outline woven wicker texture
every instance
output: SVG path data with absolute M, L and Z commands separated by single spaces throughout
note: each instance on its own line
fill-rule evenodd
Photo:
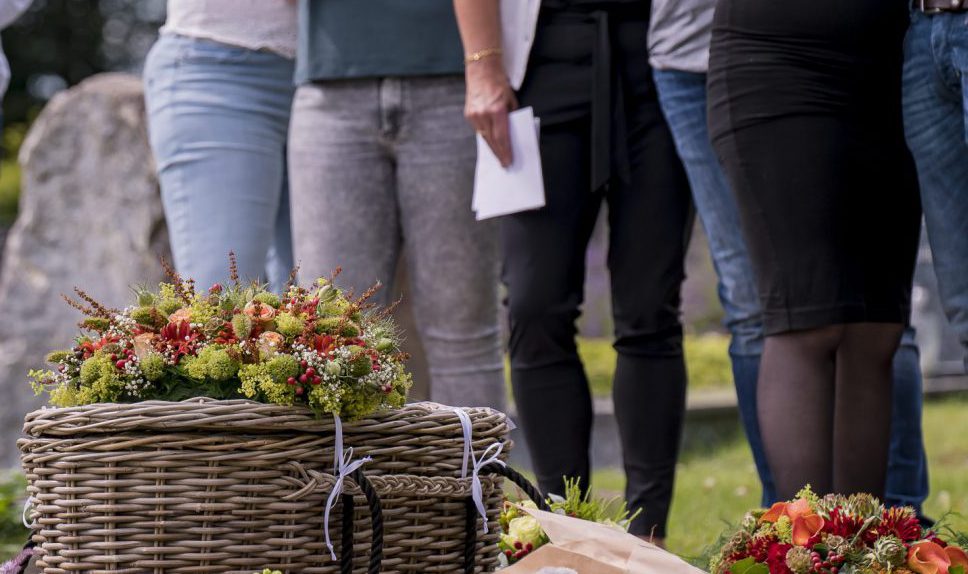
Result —
M 333 484 L 333 424 L 302 410 L 241 401 L 194 400 L 177 403 L 154 402 L 38 410 L 26 416 L 25 437 L 18 442 L 34 506 L 29 516 L 35 520 L 35 540 L 43 555 L 39 564 L 46 574 L 82 572 L 248 573 L 267 567 L 310 574 L 339 572 L 339 562 L 331 560 L 323 540 L 323 507 Z M 355 456 L 373 456 L 363 469 L 382 502 L 385 534 L 383 573 L 463 572 L 470 479 L 459 479 L 464 446 L 459 418 L 453 412 L 428 402 L 344 424 L 344 444 L 355 448 Z M 499 477 L 482 477 L 491 532 L 478 532 L 476 572 L 492 571 L 497 563 L 497 516 L 502 500 Z M 507 442 L 507 418 L 489 409 L 467 409 L 474 427 L 474 451 L 479 455 L 496 440 Z M 368 508 L 356 485 L 347 479 L 347 490 L 355 495 L 354 572 L 365 573 L 371 538 Z M 338 555 L 342 506 L 337 504 L 329 524 Z

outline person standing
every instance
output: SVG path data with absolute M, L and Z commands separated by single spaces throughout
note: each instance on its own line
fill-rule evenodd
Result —
M 471 208 L 476 152 L 474 133 L 461 118 L 464 102 L 463 59 L 452 6 L 439 0 L 302 0 L 300 7 L 300 36 L 297 64 L 298 88 L 294 102 L 290 146 L 295 256 L 307 276 L 325 275 L 341 265 L 339 284 L 360 293 L 378 280 L 385 286 L 375 297 L 377 303 L 388 304 L 399 254 L 405 250 L 415 319 L 428 364 L 432 399 L 448 405 L 505 407 L 505 391 L 497 310 L 498 298 L 497 236 L 492 223 L 475 221 Z
M 709 45 L 716 0 L 652 0 L 649 51 L 660 102 L 689 178 L 696 210 L 706 232 L 714 265 L 719 279 L 718 293 L 725 312 L 725 323 L 732 336 L 729 350 L 740 413 L 762 486 L 762 502 L 766 507 L 777 501 L 773 478 L 767 463 L 757 416 L 756 399 L 758 373 L 763 344 L 763 326 L 750 255 L 741 232 L 739 209 L 709 139 L 706 89 Z M 920 508 L 928 493 L 927 464 L 923 443 L 921 423 L 922 387 L 918 348 L 915 342 L 913 328 L 907 327 L 894 360 L 894 401 L 886 499 L 889 504 Z
M 720 0 L 715 13 L 709 67 L 709 131 L 736 197 L 763 313 L 764 346 L 757 390 L 758 411 L 767 457 L 780 499 L 790 498 L 807 482 L 819 491 L 884 493 L 890 441 L 892 397 L 892 359 L 909 318 L 911 285 L 920 225 L 916 172 L 902 132 L 900 93 L 902 41 L 907 19 L 905 1 L 870 0 L 776 3 L 763 0 Z
M 583 296 L 586 248 L 601 207 L 608 205 L 609 265 L 617 357 L 613 394 L 627 480 L 626 493 L 630 508 L 644 510 L 629 531 L 661 541 L 665 537 L 684 411 L 686 382 L 679 311 L 685 252 L 693 217 L 687 181 L 659 106 L 646 52 L 650 2 L 638 0 L 454 0 L 468 63 L 466 115 L 505 166 L 514 160 L 508 136 L 508 112 L 518 105 L 532 106 L 541 123 L 540 148 L 545 183 L 546 207 L 501 218 L 501 233 L 510 330 L 509 352 L 514 396 L 541 490 L 562 494 L 564 477 L 576 479 L 587 489 L 592 408 L 587 377 L 576 350 L 576 324 Z
M 965 364 L 968 371 L 968 160 L 968 90 L 966 86 L 968 70 L 968 31 L 965 24 L 968 13 L 968 2 L 961 0 L 920 0 L 912 3 L 911 23 L 906 40 L 903 88 L 905 127 L 908 142 L 917 164 L 927 233 L 931 248 L 933 263 L 945 311 L 966 352 Z
M 167 21 L 146 59 L 144 72 L 146 107 L 151 148 L 154 152 L 176 271 L 206 288 L 229 277 L 228 253 L 234 252 L 241 278 L 268 281 L 274 290 L 281 289 L 293 267 L 286 176 L 286 142 L 293 92 L 293 62 L 296 38 L 296 6 L 289 0 L 169 0 Z

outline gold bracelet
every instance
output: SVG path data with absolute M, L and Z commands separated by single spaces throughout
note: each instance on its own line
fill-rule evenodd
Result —
M 503 54 L 503 49 L 495 47 L 480 50 L 466 55 L 465 60 L 464 59 L 465 65 L 481 61 L 490 57 Z

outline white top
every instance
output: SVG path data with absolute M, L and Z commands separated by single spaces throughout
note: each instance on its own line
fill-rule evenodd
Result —
M 530 52 L 533 42 L 541 0 L 500 0 L 500 7 L 502 26 L 502 42 L 504 66 L 511 85 L 515 90 L 519 89 L 524 79 Z
M 28 8 L 33 0 L 0 0 L 0 29 L 6 28 L 11 24 L 18 19 L 21 14 Z M 6 91 L 9 84 L 10 76 L 10 71 L 9 64 L 0 45 L 0 98 L 1 100 Z
M 268 50 L 290 59 L 295 58 L 297 31 L 297 0 L 167 0 L 167 21 L 161 33 L 172 33 L 195 38 L 202 38 L 254 50 Z

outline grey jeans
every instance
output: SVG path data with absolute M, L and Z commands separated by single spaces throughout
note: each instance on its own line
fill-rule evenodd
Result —
M 505 395 L 498 314 L 498 256 L 496 228 L 492 224 L 476 222 L 470 209 L 476 150 L 474 134 L 463 118 L 464 86 L 461 76 L 339 80 L 303 85 L 296 92 L 290 129 L 289 158 L 294 255 L 303 279 L 329 275 L 338 265 L 343 269 L 337 284 L 361 292 L 378 280 L 385 285 L 374 302 L 387 304 L 400 251 L 406 251 L 413 309 L 429 367 L 432 400 L 451 405 L 504 407 Z

